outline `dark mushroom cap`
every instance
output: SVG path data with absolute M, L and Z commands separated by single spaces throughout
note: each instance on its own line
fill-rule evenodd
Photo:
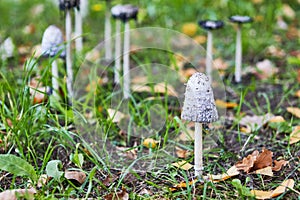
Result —
M 245 16 L 235 15 L 230 17 L 229 16 L 229 20 L 232 22 L 237 23 L 241 23 L 239 24 L 244 23 L 248 23 L 252 22 L 252 18 L 248 16 Z
M 60 53 L 60 57 L 65 57 L 65 53 L 63 45 L 64 40 L 63 39 L 63 35 L 60 29 L 54 25 L 50 25 L 45 31 L 43 35 L 41 47 L 42 49 L 42 55 L 45 56 L 50 57 L 54 57 L 59 53 Z
M 191 76 L 187 83 L 185 95 L 181 116 L 182 119 L 201 123 L 210 123 L 216 121 L 218 118 L 218 113 L 216 107 L 212 88 L 211 87 L 209 79 L 205 74 L 197 72 Z
M 224 25 L 223 21 L 219 20 L 202 20 L 197 23 L 203 28 L 207 30 L 212 30 L 222 28 Z
M 122 11 L 123 5 L 118 4 L 118 5 L 113 6 L 111 9 L 111 13 L 114 18 L 120 18 L 120 15 Z
M 137 19 L 138 9 L 139 11 L 138 7 L 134 6 L 130 4 L 126 4 L 125 6 L 124 4 L 122 11 L 120 15 L 120 18 L 124 21 L 130 20 L 131 19 L 135 19 L 135 20 Z
M 59 6 L 60 10 L 65 10 L 69 9 L 68 10 L 72 8 L 76 8 L 75 7 L 79 10 L 80 6 L 80 0 L 59 0 Z

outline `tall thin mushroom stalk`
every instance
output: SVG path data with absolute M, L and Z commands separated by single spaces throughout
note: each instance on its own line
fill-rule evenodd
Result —
M 138 7 L 128 4 L 123 6 L 122 7 L 120 15 L 120 19 L 124 22 L 124 40 L 123 59 L 123 85 L 124 83 L 123 89 L 123 93 L 124 99 L 128 99 L 130 96 L 130 71 L 129 67 L 130 63 L 130 27 L 129 20 L 132 19 L 137 19 L 138 9 Z
M 119 4 L 111 8 L 111 13 L 114 19 L 115 17 L 116 21 L 116 26 L 115 45 L 115 60 L 114 77 L 114 83 L 119 85 L 120 83 L 121 64 L 121 27 L 120 14 L 122 9 L 122 5 Z
M 244 23 L 248 23 L 252 21 L 252 18 L 248 16 L 244 16 L 234 15 L 236 16 L 232 16 L 229 18 L 231 22 L 236 23 L 237 23 L 237 28 L 236 45 L 235 64 L 235 82 L 239 83 L 242 79 L 242 36 L 241 32 L 242 24 Z
M 206 30 L 207 30 L 207 40 L 206 59 L 206 73 L 210 81 L 212 81 L 212 74 L 213 56 L 213 37 L 212 30 L 218 29 L 223 27 L 224 23 L 222 21 L 218 20 L 204 20 L 198 22 L 201 27 Z
M 60 29 L 54 25 L 50 25 L 45 31 L 43 35 L 42 42 L 42 55 L 46 57 L 48 57 L 55 58 L 59 53 L 61 58 L 65 56 L 65 51 L 63 51 L 63 35 Z M 58 68 L 56 59 L 54 59 L 51 64 L 52 80 L 53 96 L 56 98 L 60 97 L 59 96 L 59 85 L 58 81 L 59 77 Z
M 110 17 L 111 19 L 110 9 L 111 5 L 110 0 L 106 0 L 106 4 L 105 19 L 105 30 L 104 28 L 105 33 L 104 37 L 105 43 L 105 59 L 109 61 L 111 61 L 113 57 L 112 54 L 112 49 L 111 32 L 111 22 Z
M 79 0 L 60 0 L 60 2 L 59 6 L 61 10 L 65 11 L 65 15 L 66 17 L 65 22 L 66 42 L 67 40 L 66 49 L 66 61 L 67 81 L 67 88 L 69 100 L 73 98 L 73 90 L 72 86 L 73 82 L 73 73 L 72 64 L 71 45 L 72 26 L 72 22 L 70 10 L 75 7 L 78 7 Z
M 80 0 L 76 0 L 78 1 L 77 6 L 74 10 L 75 10 L 75 42 L 76 52 L 79 53 L 82 51 L 83 47 L 82 29 L 82 12 Z
M 187 83 L 185 95 L 181 116 L 182 119 L 195 122 L 195 132 L 194 155 L 194 164 L 195 176 L 202 180 L 203 162 L 203 158 L 202 135 L 202 123 L 210 123 L 218 120 L 218 113 L 216 107 L 212 88 L 211 87 L 209 79 L 205 74 L 197 72 L 191 76 Z

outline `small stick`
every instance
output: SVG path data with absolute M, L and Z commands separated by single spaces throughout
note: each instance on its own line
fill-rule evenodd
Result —
M 81 8 L 75 8 L 75 42 L 76 52 L 79 53 L 81 52 L 83 48 L 82 33 L 82 21 Z
M 58 71 L 58 67 L 56 59 L 55 61 L 54 59 L 51 65 L 52 69 L 51 67 L 52 79 L 53 95 L 56 99 L 59 97 L 59 89 L 58 78 L 59 76 Z
M 67 40 L 66 49 L 66 62 L 67 80 L 67 89 L 69 98 L 72 98 L 73 96 L 73 88 L 72 90 L 73 76 L 72 64 L 71 53 L 71 35 L 72 31 L 71 18 L 70 10 L 68 9 L 66 9 L 66 25 L 65 23 L 66 29 L 66 42 Z
M 212 81 L 212 64 L 213 60 L 212 47 L 213 36 L 211 31 L 209 30 L 208 29 L 207 36 L 207 44 L 206 61 L 206 73 L 209 79 L 209 81 Z
M 105 41 L 105 59 L 108 60 L 112 60 L 112 56 L 111 33 L 111 26 L 110 17 L 111 13 L 110 15 L 110 10 L 107 8 L 110 7 L 110 5 L 109 1 L 106 1 L 106 5 L 107 7 L 105 14 L 105 39 L 104 37 Z
M 128 99 L 130 96 L 130 72 L 129 65 L 130 47 L 130 28 L 129 21 L 125 21 L 124 30 L 125 28 L 124 37 L 124 44 L 123 65 L 123 69 L 124 87 L 124 92 L 123 90 L 124 99 Z
M 236 51 L 235 60 L 236 64 L 235 71 L 235 81 L 237 82 L 241 82 L 241 73 L 242 57 L 242 51 L 241 34 L 241 24 L 238 24 L 237 29 L 237 34 L 236 41 L 237 39 L 236 47 Z
M 121 22 L 120 20 L 116 20 L 116 30 L 115 47 L 115 60 L 114 77 L 114 81 L 116 84 L 120 84 L 120 80 L 121 66 L 121 36 L 120 32 L 121 28 Z
M 201 181 L 202 172 L 203 168 L 203 157 L 202 140 L 202 123 L 196 122 L 195 123 L 195 135 L 194 152 L 194 160 L 195 166 L 194 164 L 195 175 L 197 178 L 198 176 Z

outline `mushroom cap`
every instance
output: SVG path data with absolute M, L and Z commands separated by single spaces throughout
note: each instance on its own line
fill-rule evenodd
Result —
M 218 113 L 216 107 L 212 88 L 211 88 L 209 79 L 206 75 L 202 73 L 196 72 L 190 78 L 187 83 L 185 95 L 181 116 L 182 119 L 195 122 L 204 123 L 210 123 L 218 120 Z
M 42 55 L 47 56 L 53 57 L 57 55 L 59 53 L 61 53 L 60 56 L 63 57 L 65 56 L 65 53 L 63 45 L 64 39 L 63 40 L 63 35 L 60 29 L 54 25 L 50 25 L 45 31 L 43 35 L 41 47 L 42 49 Z
M 222 28 L 224 25 L 223 21 L 219 20 L 202 20 L 197 23 L 203 28 L 207 30 L 212 30 Z
M 69 9 L 76 7 L 79 11 L 80 5 L 80 0 L 59 0 L 59 6 L 60 10 L 64 10 Z
M 122 11 L 123 5 L 119 4 L 114 6 L 111 8 L 111 13 L 114 18 L 120 18 L 120 15 Z
M 232 22 L 237 23 L 241 23 L 239 24 L 244 23 L 248 23 L 252 22 L 252 18 L 249 16 L 234 15 L 234 16 L 229 17 L 229 20 Z

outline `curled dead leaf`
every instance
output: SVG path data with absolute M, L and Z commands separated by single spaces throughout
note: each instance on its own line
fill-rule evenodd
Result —
M 287 163 L 288 165 L 288 161 L 282 160 L 276 161 L 278 160 L 274 160 L 274 166 L 272 167 L 272 171 L 280 171 L 283 165 L 284 167 Z
M 3 192 L 0 193 L 0 199 L 7 200 L 16 200 L 21 198 L 22 197 L 26 197 L 26 199 L 34 199 L 34 194 L 36 193 L 36 189 L 32 188 L 28 189 L 21 189 L 7 190 Z
M 216 182 L 223 181 L 228 179 L 234 176 L 239 175 L 239 171 L 237 167 L 235 165 L 233 166 L 226 171 L 225 173 L 216 175 L 208 175 L 208 177 L 211 181 Z
M 300 118 L 300 108 L 296 107 L 287 107 L 287 111 L 293 115 L 299 118 Z
M 255 150 L 253 153 L 244 158 L 243 159 L 243 160 L 236 163 L 235 166 L 236 166 L 238 170 L 242 170 L 247 173 L 249 173 L 252 168 L 253 168 L 254 164 L 255 161 L 259 153 L 259 151 Z
M 272 162 L 273 152 L 266 149 L 263 149 L 262 151 L 257 157 L 254 163 L 253 170 L 261 169 L 265 167 L 272 166 Z
M 75 181 L 80 184 L 80 185 L 84 183 L 86 179 L 86 174 L 84 172 L 78 171 L 65 171 L 64 177 L 69 180 L 71 180 Z

